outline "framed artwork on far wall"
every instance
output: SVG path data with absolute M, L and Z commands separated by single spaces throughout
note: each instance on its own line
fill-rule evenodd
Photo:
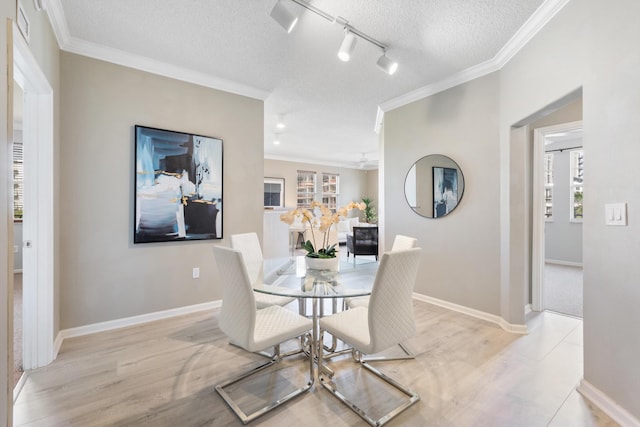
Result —
M 135 179 L 134 222 L 134 243 L 222 239 L 223 199 L 223 141 L 218 138 L 135 125 Z
M 433 217 L 436 218 L 443 216 L 450 212 L 457 206 L 458 200 L 458 181 L 457 170 L 453 168 L 439 167 L 433 167 Z
M 285 178 L 278 178 L 264 177 L 264 208 L 270 208 L 285 207 L 285 199 L 284 195 L 285 187 Z

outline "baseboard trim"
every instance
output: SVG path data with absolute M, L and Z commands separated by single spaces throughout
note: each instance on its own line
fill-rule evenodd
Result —
M 524 310 L 525 315 L 525 319 L 533 310 L 532 309 L 532 305 L 530 304 L 526 304 Z
M 640 421 L 626 410 L 620 406 L 604 393 L 583 378 L 577 387 L 577 391 L 597 406 L 610 417 L 619 424 L 626 427 L 640 427 Z
M 417 293 L 413 293 L 413 297 L 414 299 L 435 305 L 473 317 L 491 322 L 497 324 L 506 331 L 519 334 L 526 334 L 528 333 L 526 325 L 511 324 L 506 321 L 502 317 L 464 306 L 453 303 Z
M 559 260 L 547 259 L 546 258 L 545 263 L 559 265 L 575 267 L 579 267 L 581 268 L 583 267 L 583 263 L 579 262 L 575 262 Z
M 209 302 L 155 312 L 135 316 L 97 323 L 61 330 L 58 335 L 55 342 L 56 355 L 60 348 L 63 340 L 67 338 L 76 337 L 138 325 L 158 320 L 166 319 L 182 315 L 189 314 L 221 307 L 222 301 L 218 300 Z
M 15 404 L 25 384 L 27 379 L 28 373 L 26 370 L 25 372 L 23 372 L 21 376 L 13 390 L 13 403 Z

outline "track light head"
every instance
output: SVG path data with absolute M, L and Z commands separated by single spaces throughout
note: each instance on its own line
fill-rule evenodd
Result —
M 377 66 L 382 70 L 387 73 L 387 74 L 392 75 L 396 72 L 398 67 L 398 63 L 390 59 L 386 56 L 386 53 L 383 53 L 380 57 L 377 62 Z
M 286 7 L 283 0 L 277 0 L 270 14 L 271 17 L 289 33 L 292 31 L 298 20 L 298 17 Z
M 355 47 L 357 41 L 356 37 L 349 29 L 345 29 L 345 36 L 340 47 L 338 54 L 338 58 L 343 61 L 346 62 L 350 60 L 350 57 Z

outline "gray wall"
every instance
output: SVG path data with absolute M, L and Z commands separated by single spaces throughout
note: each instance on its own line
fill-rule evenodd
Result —
M 571 2 L 502 69 L 500 90 L 502 170 L 501 190 L 508 189 L 511 181 L 520 177 L 519 165 L 510 161 L 510 152 L 518 148 L 508 139 L 511 126 L 577 89 L 583 87 L 584 148 L 589 177 L 585 184 L 585 213 L 589 213 L 583 223 L 584 301 L 584 376 L 586 380 L 636 417 L 640 417 L 640 371 L 635 368 L 635 360 L 640 352 L 640 338 L 635 327 L 640 321 L 640 314 L 637 309 L 638 291 L 630 279 L 640 274 L 640 266 L 631 259 L 640 250 L 638 211 L 632 208 L 640 202 L 640 196 L 631 174 L 640 148 L 635 142 L 637 133 L 634 117 L 640 113 L 640 92 L 629 89 L 637 86 L 637 74 L 640 68 L 640 53 L 628 41 L 640 39 L 640 30 L 634 17 L 640 12 L 640 2 L 625 0 L 607 3 L 595 0 Z M 512 261 L 523 253 L 522 242 L 510 236 L 507 228 L 518 218 L 514 216 L 520 202 L 503 193 L 502 225 L 503 301 L 510 315 L 517 310 L 519 293 L 526 283 L 505 280 L 519 275 L 508 272 L 514 265 Z M 629 201 L 629 227 L 611 228 L 604 225 L 604 203 Z
M 628 0 L 609 2 L 586 0 L 570 3 L 502 69 L 500 90 L 501 108 L 502 189 L 508 188 L 510 181 L 518 178 L 518 165 L 508 162 L 509 152 L 516 148 L 509 140 L 509 130 L 511 126 L 578 88 L 583 87 L 584 136 L 583 142 L 589 177 L 585 184 L 585 213 L 589 213 L 583 223 L 584 303 L 584 376 L 586 380 L 636 417 L 640 419 L 640 370 L 635 369 L 637 355 L 640 351 L 640 338 L 635 327 L 640 321 L 637 305 L 640 295 L 631 278 L 640 276 L 640 265 L 632 259 L 640 248 L 640 241 L 637 237 L 640 225 L 637 207 L 640 197 L 632 174 L 635 169 L 635 159 L 640 153 L 635 118 L 640 112 L 640 92 L 635 90 L 640 63 L 640 52 L 628 41 L 640 39 L 640 30 L 635 19 L 640 11 L 640 2 Z M 502 282 L 504 302 L 515 312 L 518 304 L 517 296 L 524 285 L 517 281 L 507 282 L 508 270 L 513 266 L 512 258 L 520 255 L 522 248 L 517 240 L 503 233 L 502 264 L 507 270 Z M 629 227 L 606 227 L 604 217 L 604 206 L 607 202 L 629 202 Z M 503 196 L 502 224 L 508 228 L 513 221 L 518 202 Z
M 235 232 L 250 230 L 262 235 L 263 121 L 263 101 L 198 86 L 64 52 L 61 60 L 63 121 L 62 125 L 63 145 L 61 149 L 62 259 L 61 325 L 63 329 L 221 299 L 222 294 L 211 247 L 218 244 L 228 245 L 228 237 Z M 224 161 L 223 206 L 223 240 L 168 243 L 132 244 L 134 145 L 134 124 L 223 138 Z M 200 279 L 191 279 L 193 267 L 200 267 Z
M 264 159 L 264 172 L 266 177 L 285 178 L 285 206 L 288 208 L 295 208 L 297 201 L 297 170 L 314 171 L 318 173 L 316 184 L 317 191 L 315 200 L 322 201 L 322 192 L 321 181 L 323 172 L 332 173 L 336 173 L 340 175 L 340 189 L 339 206 L 343 206 L 352 200 L 359 202 L 362 197 L 370 195 L 377 200 L 377 185 L 372 189 L 372 180 L 369 178 L 374 175 L 377 176 L 377 171 L 367 171 L 356 169 L 307 163 L 302 163 L 279 160 L 268 159 Z M 355 216 L 357 212 L 350 212 L 350 216 Z
M 397 233 L 415 237 L 424 251 L 415 292 L 497 315 L 500 315 L 499 294 L 500 271 L 499 266 L 499 144 L 497 123 L 498 115 L 498 74 L 494 73 L 386 113 L 384 131 L 384 229 L 385 245 L 390 244 Z M 423 218 L 411 210 L 404 196 L 404 178 L 414 162 L 429 154 L 447 155 L 459 165 L 465 179 L 465 191 L 459 206 L 447 216 L 436 219 Z
M 636 325 L 640 324 L 639 289 L 633 278 L 640 276 L 640 266 L 634 258 L 640 251 L 640 196 L 634 174 L 640 150 L 635 122 L 640 110 L 640 91 L 635 90 L 640 69 L 640 53 L 632 41 L 640 39 L 640 29 L 635 18 L 640 12 L 640 3 L 633 0 L 608 1 L 585 0 L 569 3 L 500 71 L 390 112 L 385 115 L 384 152 L 384 205 L 386 238 L 401 230 L 416 235 L 425 252 L 416 291 L 497 315 L 514 324 L 524 324 L 524 308 L 527 298 L 531 213 L 528 127 L 513 129 L 557 101 L 582 87 L 584 114 L 584 148 L 589 177 L 585 184 L 585 209 L 583 255 L 584 261 L 584 379 L 635 416 L 640 419 L 640 370 L 636 369 L 640 340 Z M 449 217 L 432 221 L 411 216 L 400 197 L 403 177 L 413 161 L 428 152 L 447 154 L 459 163 L 464 173 L 467 186 L 461 205 Z M 628 227 L 606 227 L 603 206 L 612 202 L 628 202 Z M 474 272 L 466 281 L 465 273 L 458 270 Z

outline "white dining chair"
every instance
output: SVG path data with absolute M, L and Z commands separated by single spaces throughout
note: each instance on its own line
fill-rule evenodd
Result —
M 261 309 L 256 309 L 255 296 L 241 251 L 216 245 L 213 250 L 215 259 L 223 286 L 223 296 L 222 305 L 218 319 L 220 329 L 227 335 L 233 344 L 250 352 L 261 352 L 273 346 L 274 352 L 271 360 L 220 384 L 215 386 L 216 390 L 245 425 L 249 422 L 310 389 L 314 382 L 313 361 L 309 360 L 309 378 L 305 385 L 282 397 L 271 396 L 272 390 L 265 390 L 265 395 L 274 400 L 251 413 L 246 413 L 224 388 L 238 382 L 279 362 L 282 358 L 280 351 L 280 343 L 306 335 L 312 329 L 312 321 L 280 306 L 271 306 Z M 252 395 L 260 390 L 252 390 Z
M 353 358 L 362 366 L 409 397 L 403 403 L 380 417 L 374 417 L 359 407 L 338 389 L 330 377 L 321 374 L 320 379 L 323 386 L 371 425 L 381 426 L 412 405 L 420 399 L 419 395 L 387 376 L 377 369 L 371 366 L 369 361 L 363 360 L 363 354 L 372 354 L 380 352 L 399 344 L 414 335 L 416 330 L 413 313 L 412 296 L 422 251 L 420 247 L 384 253 L 377 271 L 368 308 L 357 307 L 320 319 L 320 343 L 325 331 L 352 347 Z M 323 352 L 319 352 L 319 367 L 323 365 Z M 319 373 L 326 372 L 322 368 Z
M 249 233 L 244 233 L 231 235 L 230 242 L 232 248 L 242 252 L 244 261 L 249 277 L 251 284 L 255 286 L 263 283 L 263 268 L 264 260 L 258 236 L 254 231 Z M 262 293 L 255 293 L 256 307 L 259 309 L 274 305 L 284 306 L 295 300 L 295 298 L 273 295 Z
M 417 239 L 415 238 L 402 235 L 396 235 L 391 249 L 392 253 L 394 251 L 413 248 L 417 247 Z M 360 297 L 345 298 L 344 302 L 344 306 L 347 310 L 349 308 L 362 307 L 368 307 L 369 301 L 369 296 L 364 296 Z M 407 352 L 406 348 L 404 352 Z

